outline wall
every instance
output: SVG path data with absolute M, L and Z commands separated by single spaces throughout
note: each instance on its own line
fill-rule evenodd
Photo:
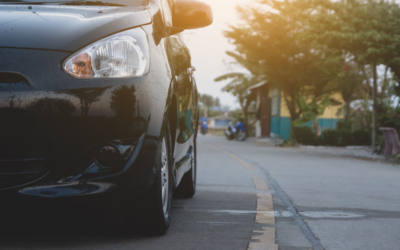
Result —
M 291 133 L 291 121 L 290 114 L 284 99 L 283 93 L 279 91 L 275 90 L 271 90 L 271 96 L 278 96 L 278 101 L 279 110 L 277 116 L 271 118 L 271 133 L 278 134 L 284 139 L 290 139 Z M 337 106 L 330 106 L 326 108 L 323 115 L 319 117 L 318 122 L 322 130 L 329 129 L 336 129 L 337 123 L 343 116 L 343 112 L 338 112 L 344 109 L 342 104 Z M 340 93 L 331 94 L 331 98 L 344 103 Z M 303 126 L 311 126 L 313 122 L 310 122 Z M 272 110 L 272 104 L 271 107 Z

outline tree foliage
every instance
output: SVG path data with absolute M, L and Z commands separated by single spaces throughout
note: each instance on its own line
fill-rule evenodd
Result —
M 245 122 L 248 123 L 248 109 L 251 104 L 251 102 L 255 100 L 255 94 L 247 90 L 247 89 L 258 82 L 253 76 L 249 76 L 245 74 L 241 73 L 229 73 L 216 78 L 215 81 L 219 82 L 225 80 L 230 79 L 231 81 L 226 85 L 221 90 L 227 92 L 237 97 L 238 100 L 244 115 Z
M 307 100 L 314 100 L 315 104 L 323 103 L 325 96 L 337 92 L 341 93 L 346 107 L 346 120 L 349 120 L 350 105 L 354 100 L 365 99 L 367 104 L 366 111 L 373 119 L 365 118 L 372 123 L 372 144 L 374 144 L 377 121 L 382 108 L 386 103 L 382 102 L 389 88 L 386 72 L 389 68 L 396 80 L 400 80 L 400 5 L 393 1 L 379 0 L 258 0 L 259 6 L 241 7 L 237 8 L 241 23 L 232 26 L 223 33 L 235 47 L 235 51 L 227 52 L 237 63 L 247 69 L 251 74 L 253 79 L 260 81 L 267 81 L 270 88 L 277 88 L 283 92 L 284 99 L 291 116 L 291 120 L 295 121 L 309 116 L 302 105 Z M 378 64 L 386 65 L 384 84 L 379 85 Z M 393 84 L 392 92 L 400 97 L 400 85 Z M 243 79 L 243 75 L 234 74 L 229 75 L 238 82 Z
M 370 65 L 373 77 L 372 87 L 372 145 L 375 145 L 375 141 L 377 128 L 378 92 L 378 86 L 377 65 L 384 64 L 392 68 L 393 72 L 399 77 L 400 73 L 400 40 L 398 39 L 400 34 L 400 9 L 398 3 L 380 0 L 351 0 L 329 1 L 314 0 L 316 12 L 309 17 L 315 23 L 309 31 L 314 40 L 334 50 L 341 50 L 354 56 L 355 61 L 363 65 Z
M 211 95 L 205 94 L 200 94 L 199 96 L 199 100 L 201 103 L 201 109 L 203 109 L 203 115 L 206 117 L 208 117 L 209 110 L 210 111 L 214 111 L 211 109 L 216 107 L 219 109 L 221 108 L 221 104 L 219 98 L 215 98 Z M 214 115 L 213 112 L 211 112 L 211 115 Z
M 266 80 L 271 88 L 278 88 L 284 93 L 284 97 L 293 121 L 300 117 L 301 111 L 295 104 L 300 97 L 314 96 L 318 99 L 334 91 L 333 81 L 342 65 L 343 61 L 341 54 L 336 51 L 329 50 L 324 46 L 307 38 L 310 22 L 309 16 L 313 11 L 311 2 L 306 0 L 286 1 L 271 0 L 271 1 L 259 0 L 261 4 L 267 5 L 274 10 L 253 7 L 247 8 L 237 8 L 242 24 L 237 26 L 231 26 L 224 34 L 236 48 L 236 52 L 228 52 L 237 62 L 251 72 L 255 79 L 261 81 Z
M 315 131 L 316 135 L 320 136 L 321 135 L 321 131 L 320 127 L 318 123 L 318 117 L 322 115 L 327 107 L 331 105 L 335 105 L 339 104 L 334 100 L 330 100 L 330 99 L 329 95 L 326 95 L 319 103 L 314 96 L 311 101 L 312 102 L 307 103 L 305 99 L 303 97 L 299 97 L 299 106 L 302 112 L 302 117 L 301 117 L 292 123 L 296 126 L 301 126 L 306 124 L 311 121 L 312 121 Z

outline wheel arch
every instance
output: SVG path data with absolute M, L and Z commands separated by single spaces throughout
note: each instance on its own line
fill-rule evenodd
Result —
M 178 111 L 177 98 L 175 94 L 173 93 L 171 98 L 170 105 L 168 112 L 168 120 L 170 124 L 172 145 L 173 153 L 174 158 L 175 156 L 175 152 L 176 135 L 178 127 Z

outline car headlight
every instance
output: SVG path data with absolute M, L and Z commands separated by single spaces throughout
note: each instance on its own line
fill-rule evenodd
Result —
M 116 78 L 140 76 L 147 74 L 149 67 L 149 46 L 146 33 L 140 28 L 136 28 L 131 30 L 126 31 L 107 37 L 89 45 L 75 53 L 66 60 L 63 65 L 64 71 L 77 78 Z

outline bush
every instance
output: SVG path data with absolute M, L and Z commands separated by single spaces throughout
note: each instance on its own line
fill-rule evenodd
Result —
M 365 130 L 359 129 L 354 131 L 353 130 L 352 136 L 353 134 L 353 143 L 356 145 L 370 145 L 371 143 L 371 136 L 369 132 Z
M 352 121 L 345 121 L 344 119 L 340 119 L 342 120 L 338 121 L 337 125 L 337 129 L 340 130 L 351 130 L 352 126 Z
M 337 129 L 338 137 L 338 144 L 341 146 L 347 146 L 353 144 L 353 137 L 352 132 L 348 129 L 339 129 L 338 131 Z
M 383 154 L 384 152 L 384 139 L 383 135 L 377 135 L 375 143 L 375 152 L 379 154 Z
M 398 131 L 400 131 L 400 118 L 399 116 L 389 117 L 386 116 L 381 119 L 381 127 L 389 127 L 394 128 Z
M 301 144 L 306 145 L 316 145 L 317 143 L 317 136 L 316 136 L 311 128 L 312 127 L 295 127 L 294 130 L 294 136 L 296 141 Z
M 338 144 L 338 132 L 335 130 L 329 129 L 325 129 L 322 134 L 325 144 L 329 146 L 337 146 Z
M 323 136 L 316 136 L 315 134 L 315 141 L 314 145 L 317 146 L 325 146 L 326 144 L 323 138 L 321 137 Z

